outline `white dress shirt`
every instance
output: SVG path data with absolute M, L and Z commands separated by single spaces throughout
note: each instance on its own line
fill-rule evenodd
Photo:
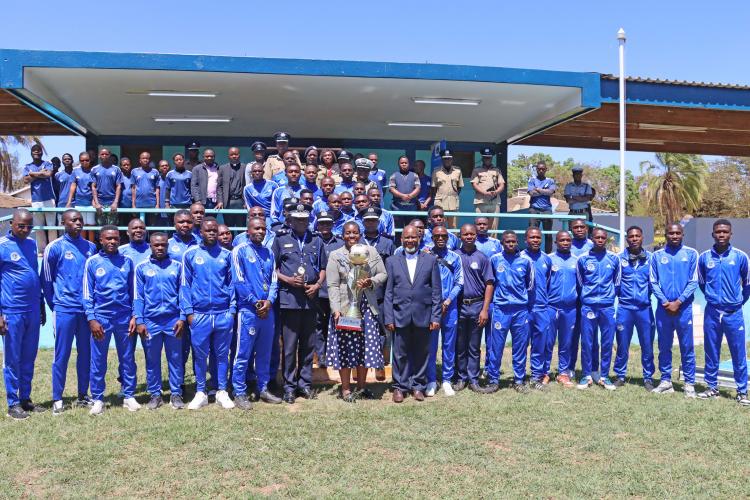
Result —
M 410 280 L 413 284 L 416 270 L 418 255 L 418 251 L 413 254 L 409 254 L 408 252 L 404 252 L 405 257 Z

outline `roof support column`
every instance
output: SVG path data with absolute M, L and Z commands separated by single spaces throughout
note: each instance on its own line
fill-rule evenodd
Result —
M 506 141 L 495 145 L 496 158 L 495 156 L 496 165 L 506 183 L 506 187 L 500 195 L 500 213 L 506 213 L 508 208 L 507 201 L 508 203 L 508 145 Z

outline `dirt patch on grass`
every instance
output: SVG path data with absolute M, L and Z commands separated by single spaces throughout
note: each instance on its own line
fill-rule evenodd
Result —
M 275 483 L 260 488 L 256 488 L 254 491 L 262 495 L 271 495 L 287 487 L 282 483 Z
M 22 489 L 21 498 L 34 498 L 46 496 L 46 489 L 41 484 L 39 479 L 49 472 L 44 469 L 28 469 L 16 475 L 14 482 Z
M 505 453 L 511 452 L 512 449 L 509 443 L 501 442 L 494 440 L 492 441 L 488 441 L 484 444 L 488 447 L 493 451 Z

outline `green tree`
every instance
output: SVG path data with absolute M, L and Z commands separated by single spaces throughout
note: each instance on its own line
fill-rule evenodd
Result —
M 29 148 L 35 144 L 41 145 L 44 150 L 41 140 L 38 136 L 14 135 L 9 136 L 0 136 L 0 192 L 7 192 L 21 187 L 23 183 L 18 169 L 18 162 L 17 158 L 11 151 L 11 147 L 19 146 Z
M 686 212 L 692 214 L 696 212 L 700 206 L 706 186 L 707 165 L 701 156 L 697 155 L 670 153 L 656 153 L 656 162 L 642 161 L 641 166 L 646 184 L 644 194 L 651 206 L 656 208 L 664 218 L 665 224 L 680 220 Z

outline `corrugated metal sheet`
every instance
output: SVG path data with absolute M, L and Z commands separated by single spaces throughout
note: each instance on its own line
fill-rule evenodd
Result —
M 706 88 L 721 88 L 743 90 L 750 90 L 750 86 L 737 84 L 731 84 L 707 82 L 686 81 L 648 78 L 640 77 L 627 77 L 626 82 L 643 83 L 662 84 L 680 86 L 686 86 Z M 610 74 L 601 74 L 601 78 L 604 80 L 619 80 L 618 76 Z

